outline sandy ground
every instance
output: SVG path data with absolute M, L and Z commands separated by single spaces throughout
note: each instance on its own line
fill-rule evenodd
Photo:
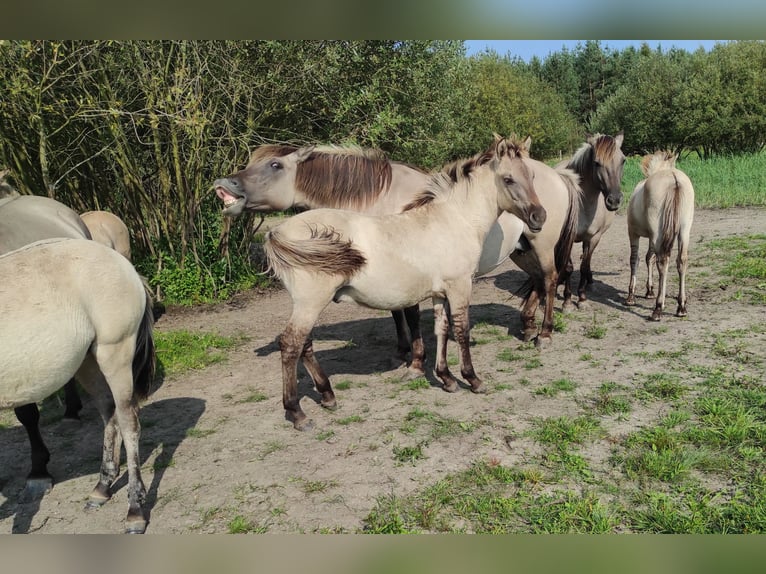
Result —
M 510 466 L 524 464 L 539 448 L 522 434 L 537 417 L 577 415 L 580 407 L 607 380 L 630 386 L 638 373 L 658 367 L 634 355 L 640 350 L 678 349 L 682 343 L 764 319 L 763 309 L 725 297 L 700 245 L 714 238 L 765 231 L 766 209 L 697 210 L 692 236 L 688 319 L 674 318 L 677 276 L 672 269 L 666 315 L 660 324 L 646 321 L 655 302 L 641 298 L 633 309 L 623 305 L 629 278 L 626 218 L 619 215 L 594 254 L 594 278 L 590 306 L 565 315 L 566 332 L 554 334 L 553 345 L 541 353 L 520 342 L 519 298 L 511 294 L 526 278 L 510 261 L 489 276 L 476 279 L 471 309 L 474 366 L 489 388 L 488 395 L 474 395 L 465 388 L 453 395 L 442 391 L 429 369 L 429 388 L 411 389 L 400 379 L 405 370 L 392 360 L 395 341 L 391 315 L 349 304 L 333 304 L 325 310 L 314 333 L 316 355 L 336 386 L 339 408 L 332 412 L 321 409 L 307 373 L 300 367 L 299 382 L 303 409 L 315 423 L 313 431 L 298 433 L 284 418 L 281 402 L 281 368 L 276 340 L 292 308 L 284 290 L 244 293 L 228 303 L 189 309 L 171 309 L 157 322 L 156 330 L 184 329 L 250 337 L 222 363 L 168 380 L 142 409 L 141 459 L 150 512 L 149 533 L 225 533 L 236 516 L 258 532 L 285 533 L 359 531 L 379 496 L 405 495 L 484 459 Z M 59 420 L 44 425 L 43 434 L 53 455 L 49 468 L 56 479 L 55 488 L 40 501 L 19 501 L 29 463 L 26 434 L 11 415 L 2 419 L 12 426 L 0 431 L 0 533 L 120 533 L 127 508 L 126 475 L 119 479 L 113 499 L 97 511 L 84 511 L 84 503 L 98 476 L 102 425 L 93 405 L 87 397 L 81 425 Z M 609 440 L 636 430 L 658 414 L 637 408 L 626 419 L 602 421 L 610 436 L 589 446 L 586 456 L 594 472 L 608 472 Z M 438 437 L 407 415 L 416 409 L 459 423 L 452 434 Z M 533 391 L 564 377 L 578 382 L 575 392 L 549 398 Z M 435 353 L 430 302 L 422 305 L 428 357 Z M 421 445 L 425 457 L 413 463 L 397 461 L 396 449 Z M 603 339 L 586 338 L 583 331 L 594 324 L 607 330 Z M 521 361 L 501 360 L 497 355 L 505 350 L 523 354 Z M 639 277 L 639 295 L 643 294 L 645 271 L 643 262 Z M 540 367 L 525 368 L 531 359 L 540 359 Z M 456 345 L 450 342 L 450 356 L 456 357 Z

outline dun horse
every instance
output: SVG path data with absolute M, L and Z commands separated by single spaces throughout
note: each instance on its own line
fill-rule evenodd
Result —
M 128 227 L 125 224 L 118 216 L 106 211 L 89 211 L 79 215 L 89 230 L 93 240 L 111 247 L 130 261 L 131 257 L 130 235 Z
M 399 214 L 374 217 L 356 212 L 333 209 L 311 210 L 293 217 L 267 233 L 265 247 L 270 268 L 285 286 L 292 299 L 293 309 L 288 324 L 280 338 L 283 378 L 283 403 L 287 417 L 299 431 L 313 426 L 301 408 L 297 388 L 297 362 L 301 357 L 322 397 L 321 405 L 334 408 L 336 401 L 330 382 L 314 355 L 309 335 L 321 311 L 332 301 L 354 301 L 367 307 L 392 310 L 413 306 L 429 296 L 433 300 L 437 346 L 436 373 L 448 392 L 458 391 L 458 383 L 449 370 L 446 359 L 448 322 L 444 302 L 449 302 L 455 338 L 460 348 L 461 374 L 475 392 L 484 392 L 483 384 L 474 371 L 470 356 L 468 311 L 473 278 L 487 233 L 503 210 L 515 213 L 534 231 L 542 229 L 546 214 L 534 190 L 531 173 L 522 160 L 520 150 L 499 137 L 489 150 L 472 158 L 451 164 L 433 176 L 428 187 Z M 423 350 L 422 338 L 413 341 L 413 355 Z
M 662 316 L 666 294 L 666 284 L 669 261 L 674 243 L 678 246 L 676 264 L 679 276 L 679 289 L 676 315 L 682 317 L 687 315 L 686 278 L 690 232 L 694 214 L 694 189 L 687 175 L 675 167 L 677 156 L 668 151 L 658 151 L 643 158 L 641 168 L 646 178 L 637 184 L 628 204 L 628 232 L 630 244 L 630 263 L 631 273 L 626 304 L 634 306 L 639 254 L 639 241 L 642 236 L 650 239 L 645 261 L 647 268 L 646 298 L 654 296 L 652 265 L 656 259 L 659 287 L 651 320 L 659 321 Z
M 400 213 L 428 183 L 430 177 L 426 172 L 404 163 L 391 161 L 380 152 L 351 146 L 309 146 L 300 148 L 284 145 L 264 145 L 254 150 L 246 167 L 237 173 L 215 180 L 215 191 L 224 204 L 224 214 L 235 216 L 245 210 L 265 212 L 289 209 L 341 208 L 375 215 Z M 477 269 L 478 276 L 488 273 L 505 261 L 514 249 L 522 247 L 525 255 L 514 260 L 535 279 L 532 298 L 525 302 L 524 337 L 527 341 L 538 333 L 534 325 L 534 315 L 538 300 L 534 295 L 541 291 L 545 293 L 555 270 L 554 246 L 559 240 L 566 255 L 571 249 L 572 221 L 576 222 L 579 205 L 579 188 L 575 185 L 576 175 L 569 170 L 559 169 L 562 181 L 554 176 L 554 170 L 525 156 L 524 161 L 534 173 L 536 190 L 548 215 L 545 227 L 540 234 L 533 233 L 513 214 L 504 211 L 488 232 Z M 410 349 L 410 341 L 420 338 L 418 305 L 402 310 L 391 311 L 397 326 L 398 354 L 403 360 Z M 548 297 L 542 329 L 536 342 L 547 342 L 552 328 L 552 297 Z M 419 368 L 416 362 L 409 367 L 416 375 Z M 530 147 L 531 137 L 523 143 L 514 145 Z M 405 316 L 410 333 L 409 338 L 405 327 Z
M 138 403 L 153 391 L 155 358 L 152 331 L 153 318 L 150 299 L 138 274 L 128 261 L 113 250 L 90 240 L 78 239 L 51 239 L 33 243 L 0 257 L 0 277 L 13 277 L 13 283 L 0 282 L 0 312 L 3 327 L 0 334 L 0 408 L 28 408 L 56 391 L 74 377 L 92 394 L 105 426 L 100 477 L 90 497 L 90 504 L 98 506 L 109 500 L 111 486 L 119 474 L 120 446 L 123 441 L 127 455 L 129 508 L 126 523 L 126 532 L 143 533 L 147 525 L 143 509 L 145 488 L 140 475 Z M 30 434 L 32 467 L 27 483 L 29 488 L 47 490 L 53 481 L 46 468 L 50 455 L 38 431 Z
M 575 240 L 582 243 L 582 251 L 578 292 L 578 306 L 585 306 L 587 302 L 587 289 L 593 282 L 591 263 L 593 253 L 605 232 L 609 229 L 622 199 L 621 184 L 624 169 L 625 157 L 621 150 L 624 134 L 621 132 L 613 137 L 608 135 L 596 134 L 589 137 L 572 158 L 559 164 L 560 167 L 570 168 L 580 175 L 583 197 Z M 569 285 L 572 267 L 571 259 L 560 279 L 560 283 L 564 284 L 564 297 L 563 308 L 571 308 L 572 291 Z

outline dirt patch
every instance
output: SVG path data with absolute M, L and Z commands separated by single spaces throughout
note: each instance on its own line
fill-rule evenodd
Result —
M 303 408 L 316 425 L 312 432 L 297 433 L 283 416 L 279 352 L 275 342 L 290 313 L 290 300 L 283 290 L 253 292 L 238 296 L 229 303 L 186 310 L 168 309 L 155 326 L 157 330 L 184 329 L 250 337 L 225 363 L 168 380 L 142 409 L 142 470 L 152 513 L 148 533 L 226 532 L 236 518 L 251 531 L 286 532 L 356 532 L 380 496 L 405 495 L 484 459 L 510 466 L 524 464 L 539 448 L 522 434 L 536 418 L 576 414 L 605 381 L 631 386 L 638 374 L 658 367 L 641 359 L 635 352 L 678 349 L 683 343 L 750 324 L 763 309 L 727 298 L 715 277 L 720 263 L 706 261 L 700 244 L 722 237 L 766 230 L 766 209 L 731 209 L 697 212 L 692 232 L 688 319 L 674 318 L 677 277 L 674 268 L 669 279 L 667 313 L 660 324 L 647 321 L 655 302 L 641 298 L 633 309 L 623 305 L 629 278 L 626 218 L 618 215 L 593 257 L 594 280 L 589 307 L 565 315 L 566 332 L 554 334 L 553 347 L 540 353 L 520 342 L 519 298 L 511 294 L 526 278 L 510 261 L 490 275 L 476 280 L 471 309 L 474 366 L 489 388 L 487 395 L 474 395 L 465 388 L 453 395 L 443 392 L 431 374 L 428 385 L 411 385 L 400 380 L 405 370 L 392 362 L 395 340 L 391 315 L 349 304 L 330 304 L 314 331 L 316 354 L 335 386 L 339 407 L 334 413 L 321 409 L 307 373 L 299 369 L 299 386 Z M 28 467 L 28 443 L 22 426 L 0 429 L 0 532 L 81 533 L 121 533 L 127 506 L 125 476 L 118 481 L 114 499 L 97 511 L 83 511 L 84 503 L 98 476 L 102 426 L 96 410 L 86 396 L 82 425 L 59 421 L 44 425 L 43 434 L 53 456 L 49 467 L 58 484 L 39 502 L 18 501 Z M 588 447 L 590 466 L 607 473 L 608 443 L 656 419 L 657 413 L 636 408 L 625 419 L 605 421 L 609 437 Z M 546 397 L 539 389 L 563 378 L 577 382 L 574 392 Z M 434 356 L 431 307 L 422 305 L 428 357 Z M 602 339 L 587 338 L 584 333 L 593 327 L 606 330 Z M 646 277 L 643 265 L 639 277 L 639 295 Z M 449 356 L 457 356 L 453 341 Z

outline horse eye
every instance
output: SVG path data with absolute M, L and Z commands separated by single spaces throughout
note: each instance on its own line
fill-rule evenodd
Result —
M 514 180 L 512 177 L 508 176 L 504 176 L 503 179 L 504 183 L 509 186 L 514 184 Z
M 282 164 L 280 162 L 276 161 L 272 161 L 269 166 L 273 169 L 277 170 L 282 168 Z

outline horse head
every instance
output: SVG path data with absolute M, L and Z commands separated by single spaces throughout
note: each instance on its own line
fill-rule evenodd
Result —
M 260 212 L 281 211 L 292 207 L 295 201 L 295 190 L 294 183 L 296 170 L 299 163 L 306 160 L 313 150 L 314 146 L 297 147 L 285 145 L 263 145 L 253 152 L 247 165 L 242 170 L 214 181 L 213 188 L 216 194 L 224 203 L 223 214 L 236 218 L 244 210 Z
M 588 143 L 592 150 L 592 173 L 593 183 L 600 191 L 603 196 L 607 210 L 614 211 L 618 209 L 622 199 L 621 182 L 626 159 L 621 149 L 624 136 L 623 131 L 614 136 L 598 134 L 588 137 Z
M 533 183 L 534 173 L 524 161 L 528 156 L 528 146 L 531 146 L 531 137 L 520 143 L 515 137 L 503 138 L 495 134 L 494 147 L 491 158 L 499 191 L 498 198 L 498 207 L 517 216 L 527 225 L 532 232 L 540 232 L 547 216 L 546 212 L 541 204 Z

